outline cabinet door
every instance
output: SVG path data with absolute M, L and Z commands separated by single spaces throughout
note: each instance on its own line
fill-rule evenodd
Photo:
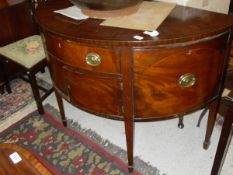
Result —
M 67 88 L 69 95 L 71 103 L 79 107 L 92 113 L 96 113 L 97 114 L 112 117 L 110 116 L 115 116 L 121 115 L 122 96 L 120 88 L 120 79 L 110 77 L 106 77 L 93 74 L 80 72 L 66 67 L 64 76 L 66 80 Z
M 49 64 L 48 64 L 50 72 L 51 77 L 53 82 L 53 84 L 56 89 L 65 99 L 69 101 L 69 98 L 67 88 L 66 77 L 64 75 L 64 63 L 60 61 L 60 60 L 53 56 L 54 55 L 49 54 L 48 58 L 47 59 Z
M 223 68 L 224 58 L 224 52 L 226 44 L 226 36 L 216 39 L 185 47 L 165 49 L 161 49 L 135 50 L 134 55 L 134 72 L 135 108 L 136 117 L 141 118 L 163 118 L 181 113 L 190 112 L 202 106 L 218 95 Z
M 60 94 L 68 101 L 72 103 L 72 104 L 89 112 L 108 117 L 118 118 L 122 113 L 121 109 L 122 103 L 122 91 L 120 87 L 121 79 L 114 77 L 101 75 L 90 72 L 83 71 L 79 69 L 76 69 L 62 62 L 57 58 L 51 55 L 49 57 L 50 72 L 55 87 Z

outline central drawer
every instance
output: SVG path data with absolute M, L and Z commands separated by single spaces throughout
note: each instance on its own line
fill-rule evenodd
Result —
M 67 64 L 73 67 L 95 72 L 113 74 L 120 73 L 120 64 L 119 49 L 117 48 L 102 48 L 97 46 L 93 47 L 92 46 L 82 45 L 77 42 L 67 40 L 47 34 L 46 37 L 46 43 L 48 52 Z

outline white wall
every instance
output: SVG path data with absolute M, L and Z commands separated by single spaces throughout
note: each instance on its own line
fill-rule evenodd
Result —
M 188 0 L 156 0 L 159 1 L 166 2 L 175 3 L 181 5 L 185 5 L 185 2 Z
M 223 13 L 227 14 L 229 9 L 230 1 L 231 0 L 157 0 L 159 1 L 168 2 L 172 2 L 181 5 L 188 6 L 192 7 L 199 8 L 211 11 L 220 12 L 218 13 Z

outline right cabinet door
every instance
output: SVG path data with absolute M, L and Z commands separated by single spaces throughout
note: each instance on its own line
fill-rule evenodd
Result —
M 214 97 L 218 95 L 224 64 L 227 36 L 226 35 L 207 41 L 183 47 L 167 48 L 153 48 L 141 50 L 134 50 L 134 87 L 135 109 L 135 117 L 145 119 L 160 119 L 181 113 L 190 112 L 202 106 Z

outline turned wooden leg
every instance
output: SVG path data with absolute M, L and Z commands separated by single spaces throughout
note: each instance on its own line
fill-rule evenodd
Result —
M 58 105 L 62 121 L 64 127 L 67 127 L 67 121 L 65 115 L 63 101 L 61 95 L 55 90 L 54 90 Z
M 210 144 L 210 140 L 214 126 L 216 119 L 219 103 L 219 99 L 217 99 L 211 103 L 209 109 L 209 113 L 208 117 L 207 126 L 205 138 L 203 145 L 204 150 L 205 149 L 209 149 L 208 148 Z
M 34 74 L 30 72 L 27 72 L 29 79 L 29 80 L 32 90 L 34 96 L 34 100 L 35 99 L 39 114 L 44 114 L 44 111 L 41 97 L 39 91 L 39 87 L 38 89 L 36 78 Z
M 225 102 L 224 102 L 227 107 L 227 109 L 226 113 L 224 117 L 224 122 L 223 124 L 221 133 L 217 149 L 213 165 L 211 173 L 211 175 L 219 175 L 221 171 L 222 166 L 225 159 L 226 154 L 232 137 L 233 129 L 233 101 L 227 101 Z

